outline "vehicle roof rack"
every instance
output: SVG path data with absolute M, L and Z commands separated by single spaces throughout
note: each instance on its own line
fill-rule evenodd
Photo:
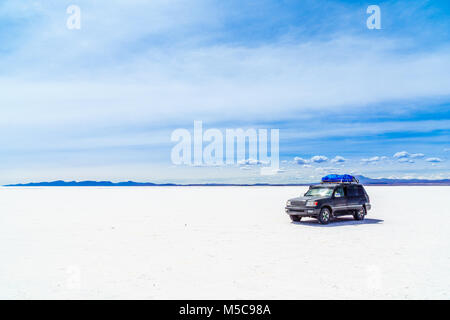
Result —
M 330 174 L 321 178 L 321 183 L 341 183 L 358 184 L 359 182 L 359 180 L 355 177 L 351 175 L 346 174 L 342 175 L 334 174 Z

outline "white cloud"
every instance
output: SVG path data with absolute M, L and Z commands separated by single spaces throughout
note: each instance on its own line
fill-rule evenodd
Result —
M 317 155 L 312 157 L 308 160 L 300 157 L 295 157 L 294 159 L 294 163 L 302 165 L 306 168 L 307 167 L 311 167 L 310 163 L 311 164 L 318 163 L 316 164 L 327 162 L 329 159 L 325 156 L 321 155 Z M 331 160 L 331 162 L 336 163 L 341 163 L 346 161 L 346 159 L 340 156 L 336 156 L 335 158 Z
M 410 158 L 423 158 L 425 155 L 422 153 L 417 153 L 409 155 L 412 157 Z
M 400 151 L 402 152 L 398 152 L 393 155 L 394 158 L 399 159 L 399 162 L 412 162 L 410 161 L 405 161 L 404 159 L 412 158 L 415 159 L 423 158 L 425 155 L 422 153 L 418 153 L 410 154 L 409 152 L 405 151 Z M 401 160 L 403 161 L 400 161 Z
M 172 9 L 159 0 L 160 9 L 156 4 L 133 11 L 130 6 L 115 4 L 107 12 L 111 18 L 95 22 L 96 29 L 83 32 L 83 37 L 75 37 L 75 33 L 62 32 L 58 26 L 60 18 L 59 11 L 48 13 L 54 20 L 52 24 L 38 27 L 31 40 L 24 38 L 20 50 L 0 60 L 0 70 L 14 65 L 14 73 L 0 80 L 4 93 L 0 99 L 0 105 L 10 105 L 9 110 L 2 110 L 1 118 L 15 122 L 28 121 L 21 115 L 33 113 L 33 125 L 44 124 L 53 120 L 63 121 L 67 124 L 85 120 L 100 119 L 122 123 L 136 119 L 151 118 L 179 120 L 180 116 L 202 114 L 204 118 L 222 119 L 224 112 L 231 119 L 265 117 L 269 114 L 282 118 L 290 118 L 301 109 L 340 109 L 344 110 L 387 101 L 446 95 L 450 94 L 450 80 L 445 71 L 450 67 L 450 49 L 443 48 L 428 54 L 401 54 L 394 49 L 403 47 L 401 39 L 385 39 L 380 42 L 356 37 L 338 36 L 331 41 L 313 40 L 302 43 L 298 41 L 283 42 L 276 40 L 259 45 L 246 47 L 229 44 L 208 44 L 192 42 L 177 42 L 168 47 L 140 48 L 131 54 L 124 53 L 125 43 L 144 39 L 150 35 L 160 36 L 166 33 L 184 35 L 189 26 L 203 25 L 205 8 L 194 7 L 187 18 L 182 12 L 188 4 L 184 2 Z M 120 32 L 110 24 L 121 20 L 123 13 L 127 19 L 137 18 L 146 22 L 129 26 L 121 24 Z M 89 9 L 90 17 L 103 16 L 99 5 Z M 207 39 L 214 38 L 214 32 L 202 31 L 202 36 Z M 160 23 L 174 20 L 178 22 L 181 16 L 183 23 L 166 25 Z M 379 87 L 378 78 L 384 78 L 387 84 Z M 208 26 L 216 24 L 212 18 L 206 21 Z M 216 10 L 212 10 L 212 17 L 221 15 Z M 143 19 L 148 13 L 152 13 L 152 19 Z M 97 53 L 110 53 L 105 57 Z M 61 82 L 69 76 L 71 81 Z M 86 61 L 92 62 L 86 68 Z
M 253 159 L 249 158 L 251 159 L 246 159 L 240 160 L 238 161 L 238 165 L 244 166 L 248 166 L 263 165 L 269 164 L 269 162 L 267 161 L 263 161 L 255 159 Z
M 361 159 L 361 162 L 367 164 L 372 164 L 377 163 L 383 160 L 385 160 L 388 158 L 385 156 L 376 156 L 369 158 L 365 158 Z
M 406 158 L 403 157 L 403 158 L 398 159 L 398 162 L 403 163 L 414 163 L 414 161 L 412 159 Z
M 400 151 L 402 152 L 398 152 L 393 155 L 393 157 L 399 159 L 403 158 L 407 158 L 411 156 L 410 155 L 409 153 L 405 151 Z
M 309 163 L 309 160 L 299 157 L 295 157 L 294 160 L 295 163 L 300 164 L 305 164 Z
M 330 161 L 333 163 L 342 163 L 346 161 L 347 160 L 343 157 L 341 156 L 337 156 Z
M 319 155 L 315 155 L 317 156 L 313 156 L 310 160 L 311 162 L 318 163 L 322 163 L 328 161 L 328 158 L 325 156 Z
M 298 130 L 298 128 L 294 128 L 287 130 L 283 130 L 283 136 L 292 139 L 317 139 L 331 137 L 338 137 L 361 136 L 378 135 L 388 133 L 402 132 L 406 131 L 409 132 L 426 133 L 435 130 L 447 130 L 450 126 L 450 121 L 443 119 L 441 120 L 397 121 L 392 121 L 374 122 L 369 125 L 363 122 L 354 122 L 350 123 L 340 122 L 333 123 L 333 126 L 321 129 L 322 130 L 312 130 L 313 126 L 307 127 L 303 130 Z M 305 122 L 309 119 L 300 119 Z
M 430 157 L 432 158 L 427 158 L 426 160 L 427 162 L 436 163 L 443 162 L 443 160 L 439 158 L 435 157 Z

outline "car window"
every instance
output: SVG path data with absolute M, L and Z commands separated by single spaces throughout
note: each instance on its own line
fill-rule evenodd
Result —
M 335 192 L 334 196 L 335 194 L 335 197 L 344 197 L 344 191 L 342 187 L 337 187 L 339 188 L 336 188 Z
M 328 187 L 319 187 L 317 188 L 310 188 L 305 195 L 306 196 L 331 196 L 333 189 Z
M 346 189 L 348 198 L 349 197 L 355 197 L 359 195 L 358 188 L 355 186 L 347 186 Z

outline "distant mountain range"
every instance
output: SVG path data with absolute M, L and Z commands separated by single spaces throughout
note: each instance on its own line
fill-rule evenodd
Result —
M 271 184 L 267 183 L 245 184 L 237 184 L 215 183 L 208 183 L 186 184 L 162 183 L 161 184 L 148 182 L 137 182 L 131 181 L 123 182 L 99 181 L 68 181 L 56 180 L 58 181 L 46 182 L 37 182 L 21 184 L 15 184 L 3 185 L 6 187 L 26 187 L 53 186 L 57 187 L 66 186 L 107 186 L 105 187 L 112 186 L 291 186 L 298 186 L 311 185 L 309 184 Z
M 431 180 L 423 179 L 393 179 L 385 178 L 373 179 L 360 175 L 356 176 L 362 184 L 369 185 L 450 185 L 450 179 Z
M 59 181 L 45 182 L 41 182 L 18 184 L 10 184 L 4 186 L 11 187 L 35 187 L 46 186 L 50 187 L 53 186 L 57 187 L 68 186 L 80 186 L 84 187 L 89 186 L 98 187 L 103 186 L 107 187 L 114 186 L 190 186 L 307 186 L 311 184 L 271 184 L 267 183 L 245 184 L 233 184 L 215 183 L 193 184 L 156 183 L 146 182 L 139 182 L 129 181 L 125 182 L 97 181 L 67 181 L 57 180 Z M 386 179 L 388 178 L 373 179 L 361 175 L 356 176 L 362 184 L 367 185 L 450 185 L 450 179 L 433 180 L 419 179 Z
M 46 182 L 37 182 L 21 184 L 16 184 L 4 185 L 7 186 L 175 186 L 175 184 L 158 184 L 147 182 L 142 183 L 138 182 L 129 181 L 125 182 L 119 182 L 115 183 L 110 181 L 68 181 L 56 180 L 58 181 Z

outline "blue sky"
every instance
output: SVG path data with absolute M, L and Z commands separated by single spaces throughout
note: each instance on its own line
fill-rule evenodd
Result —
M 448 1 L 222 1 L 205 0 L 193 1 L 123 1 L 21 1 L 5 0 L 0 5 L 0 184 L 60 179 L 71 180 L 95 179 L 169 182 L 310 182 L 329 172 L 351 172 L 373 177 L 405 177 L 450 178 L 450 5 Z M 202 120 L 206 128 L 280 128 L 280 152 L 282 172 L 273 176 L 260 176 L 257 167 L 201 167 L 175 166 L 170 162 L 171 132 L 177 128 L 192 129 L 194 120 Z M 382 30 L 370 30 L 366 28 L 367 5 L 380 5 Z M 72 4 L 81 7 L 81 30 L 66 29 L 67 7 Z M 321 164 L 310 160 L 315 156 L 327 157 Z M 337 155 L 345 161 L 331 162 Z

